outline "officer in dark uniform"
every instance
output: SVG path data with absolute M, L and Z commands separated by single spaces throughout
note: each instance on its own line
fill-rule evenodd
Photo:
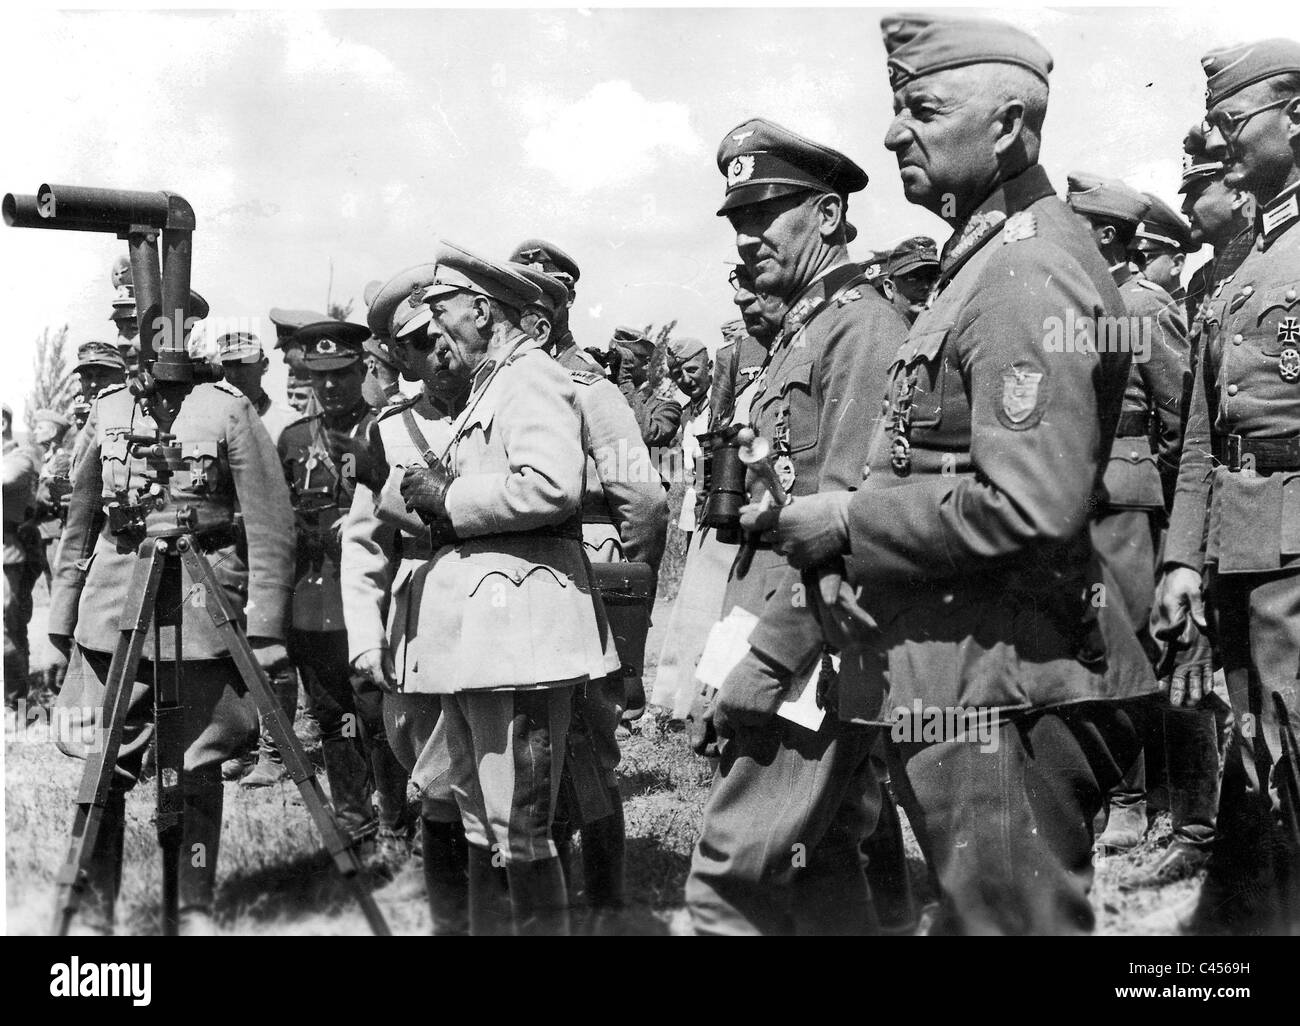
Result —
M 655 344 L 644 333 L 634 328 L 620 327 L 615 329 L 610 348 L 619 350 L 621 371 L 618 385 L 633 411 L 645 443 L 653 452 L 656 447 L 671 445 L 680 424 L 682 413 L 679 403 L 658 394 L 648 381 L 649 368 L 655 354 Z
M 1181 283 L 1186 257 L 1199 249 L 1199 244 L 1193 242 L 1190 228 L 1180 214 L 1154 193 L 1144 192 L 1143 196 L 1148 203 L 1148 207 L 1134 235 L 1130 251 L 1130 256 L 1145 278 L 1159 285 L 1185 309 L 1187 302 L 1187 292 Z
M 1257 206 L 1257 241 L 1208 310 L 1167 546 L 1159 610 L 1162 621 L 1175 628 L 1189 618 L 1213 638 L 1236 720 L 1224 772 L 1216 838 L 1195 927 L 1209 931 L 1294 933 L 1300 926 L 1296 838 L 1287 836 L 1281 774 L 1297 772 L 1280 758 L 1281 715 L 1293 730 L 1300 729 L 1297 669 L 1300 665 L 1300 199 L 1300 174 L 1295 143 L 1300 114 L 1300 42 L 1272 39 L 1211 51 L 1201 61 L 1208 79 L 1206 148 L 1224 152 L 1227 187 L 1252 192 Z M 1170 704 L 1196 704 L 1209 688 L 1208 662 L 1174 675 Z
M 939 273 L 939 263 L 936 244 L 933 239 L 926 236 L 916 236 L 904 240 L 890 253 L 887 268 L 887 275 L 892 287 L 893 294 L 892 301 L 895 308 L 910 326 L 925 308 L 930 291 Z
M 201 524 L 195 535 L 241 619 L 259 665 L 271 676 L 288 664 L 283 643 L 292 587 L 291 559 L 292 513 L 275 451 L 249 400 L 229 384 L 200 382 L 189 388 L 169 429 L 185 456 L 159 509 L 147 515 L 174 524 L 182 507 L 194 508 Z M 100 727 L 105 685 L 144 531 L 103 514 L 115 504 L 134 505 L 149 483 L 146 462 L 129 437 L 154 431 L 153 399 L 138 399 L 122 384 L 100 391 L 84 431 L 89 439 L 76 465 L 66 527 L 56 563 L 49 615 L 50 642 L 63 657 L 73 656 L 57 705 L 72 729 L 60 749 L 81 758 L 86 751 L 75 743 L 83 728 Z M 180 932 L 211 933 L 222 806 L 221 762 L 239 749 L 256 725 L 255 710 L 213 620 L 199 609 L 183 617 L 184 699 L 184 830 L 179 868 Z M 153 738 L 153 673 L 172 674 L 171 665 L 153 666 L 147 658 L 135 669 L 125 732 L 80 911 L 80 929 L 110 934 L 123 857 L 125 794 L 139 779 L 143 757 Z M 164 627 L 160 652 L 173 654 L 175 627 Z M 198 587 L 182 570 L 182 590 Z M 155 652 L 152 635 L 145 643 L 145 654 Z M 85 710 L 94 711 L 90 723 L 79 720 Z M 242 514 L 242 529 L 234 525 L 235 512 Z
M 1106 496 L 1094 533 L 1110 566 L 1117 571 L 1129 617 L 1146 639 L 1154 588 L 1160 532 L 1165 525 L 1182 445 L 1181 403 L 1191 366 L 1181 304 L 1156 282 L 1130 271 L 1129 255 L 1139 228 L 1150 209 L 1150 199 L 1121 182 L 1079 172 L 1069 176 L 1067 204 L 1084 217 L 1124 299 L 1129 321 L 1106 341 L 1129 348 L 1134 355 L 1104 481 Z M 1145 757 L 1140 756 L 1110 796 L 1108 824 L 1096 842 L 1104 853 L 1128 851 L 1139 843 L 1147 830 Z M 1159 739 L 1154 718 L 1142 732 L 1150 744 Z
M 644 562 L 657 574 L 666 545 L 668 514 L 666 494 L 630 409 L 616 386 L 596 370 L 578 366 L 579 358 L 571 358 L 566 370 L 573 381 L 586 426 L 587 467 L 582 506 L 582 540 L 589 560 L 594 563 Z M 615 933 L 624 903 L 625 854 L 626 842 L 623 806 L 615 772 L 622 756 L 615 735 L 629 700 L 629 691 L 642 709 L 645 701 L 640 672 L 644 663 L 644 637 L 625 639 L 618 652 L 623 665 L 619 671 L 575 689 L 570 735 L 571 750 L 575 733 L 586 733 L 605 794 L 593 802 L 598 812 L 609 806 L 609 815 L 588 818 L 570 807 L 557 814 L 555 836 L 562 858 L 567 864 L 570 822 L 581 817 L 582 856 L 586 897 L 591 913 L 591 933 Z M 541 289 L 541 300 L 525 308 L 520 326 L 549 349 L 552 319 L 563 321 L 570 294 L 564 281 L 531 265 L 511 263 L 509 267 Z M 646 624 L 653 604 L 653 590 L 647 601 Z M 585 757 L 580 747 L 573 758 Z
M 1090 929 L 1091 822 L 1109 788 L 1137 751 L 1136 731 L 1118 700 L 1154 691 L 1155 678 L 1122 602 L 1095 600 L 1117 586 L 1091 540 L 1089 517 L 1099 494 L 1130 362 L 1127 352 L 1063 351 L 1044 336 L 1065 317 L 1084 330 L 1094 318 L 1124 316 L 1123 301 L 1084 226 L 1056 197 L 1037 159 L 1052 58 L 1035 38 L 1002 22 L 917 16 L 885 17 L 882 25 L 896 113 L 884 141 L 898 159 L 905 196 L 953 224 L 931 306 L 916 321 L 895 360 L 888 404 L 858 491 L 825 491 L 743 520 L 767 529 L 797 567 L 824 567 L 837 556 L 845 558 L 858 613 L 838 618 L 851 632 L 839 680 L 839 705 L 865 721 L 889 723 L 890 779 L 943 890 L 944 906 L 933 930 L 970 933 L 1058 933 Z M 931 741 L 936 714 L 955 718 Z M 760 626 L 750 638 L 751 648 L 767 645 Z
M 577 344 L 571 330 L 570 313 L 576 298 L 576 284 L 580 278 L 580 268 L 574 259 L 553 243 L 539 239 L 528 239 L 516 246 L 509 259 L 513 262 L 527 265 L 554 277 L 567 287 L 568 297 L 562 308 L 556 308 L 547 347 L 555 359 L 566 369 L 603 372 L 602 366 Z
M 271 308 L 269 318 L 276 327 L 276 349 L 281 351 L 288 370 L 286 397 L 291 408 L 300 412 L 302 416 L 309 416 L 320 412 L 305 363 L 303 345 L 295 340 L 296 333 L 305 326 L 323 322 L 329 319 L 327 315 L 306 310 Z
M 780 702 L 805 686 L 822 688 L 830 679 L 829 657 L 805 580 L 770 546 L 753 539 L 759 551 L 736 558 L 723 609 L 739 606 L 759 618 L 746 653 L 732 670 L 709 713 L 724 744 L 685 889 L 694 927 L 698 933 L 862 932 L 873 922 L 858 846 L 874 826 L 880 805 L 879 786 L 869 760 L 875 732 L 842 730 L 836 716 L 826 716 L 816 731 L 778 716 Z M 890 362 L 907 327 L 847 258 L 847 198 L 867 186 L 867 174 L 848 157 L 764 119 L 755 117 L 723 136 L 716 162 L 728 185 L 719 215 L 727 217 L 736 233 L 737 251 L 759 291 L 782 297 L 788 308 L 750 408 L 750 423 L 771 444 L 775 472 L 787 494 L 806 497 L 826 488 L 856 488 L 862 478 L 871 426 L 879 414 Z M 792 846 L 803 846 L 804 859 L 792 859 Z
M 39 566 L 38 573 L 49 575 L 52 555 L 62 531 L 65 501 L 70 491 L 71 445 L 67 443 L 72 421 L 60 411 L 43 409 L 35 412 L 34 439 L 42 454 L 32 526 L 39 538 L 38 560 Z
M 321 728 L 323 753 L 332 801 L 341 823 L 359 839 L 380 838 L 376 853 L 382 862 L 405 854 L 405 774 L 386 741 L 382 711 L 382 691 L 371 681 L 351 673 L 340 581 L 341 532 L 357 481 L 355 463 L 347 444 L 365 436 L 374 415 L 361 393 L 364 377 L 363 344 L 370 334 L 365 326 L 327 319 L 298 329 L 287 345 L 300 348 L 321 412 L 292 423 L 282 434 L 277 446 L 291 492 L 298 529 L 297 563 L 289 651 Z M 375 817 L 370 794 L 379 791 L 379 818 Z
M 39 549 L 26 523 L 35 503 L 35 495 L 40 472 L 37 456 L 30 448 L 17 442 L 12 436 L 12 411 L 7 404 L 3 406 L 4 622 L 4 668 L 6 708 L 13 708 L 18 700 L 27 695 L 29 664 L 28 626 L 32 615 L 31 594 L 39 569 L 36 560 Z

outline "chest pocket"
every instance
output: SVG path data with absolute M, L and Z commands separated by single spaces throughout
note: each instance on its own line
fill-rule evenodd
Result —
M 789 425 L 789 451 L 793 454 L 814 448 L 818 442 L 819 432 L 819 418 L 817 414 L 817 403 L 813 394 L 814 363 L 808 360 L 782 369 L 779 386 L 781 402 L 785 409 Z
M 494 410 L 490 405 L 480 404 L 461 425 L 455 438 L 449 461 L 452 474 L 458 473 L 463 461 L 483 452 L 488 446 L 492 436 L 492 425 L 494 421 Z
M 1300 348 L 1300 284 L 1292 282 L 1272 286 L 1265 290 L 1261 308 L 1254 324 L 1264 355 L 1277 356 L 1286 348 Z
M 903 364 L 905 374 L 913 383 L 911 428 L 931 428 L 939 425 L 943 415 L 945 381 L 954 374 L 946 365 L 944 344 L 952 324 L 941 324 L 912 335 L 901 347 L 897 360 Z

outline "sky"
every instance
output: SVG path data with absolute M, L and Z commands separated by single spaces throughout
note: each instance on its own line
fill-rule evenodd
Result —
M 892 112 L 879 27 L 881 14 L 918 8 L 795 8 L 707 9 L 352 10 L 7 12 L 0 92 L 5 97 L 0 190 L 32 194 L 42 182 L 179 192 L 197 211 L 192 282 L 211 304 L 213 320 L 239 321 L 274 338 L 266 313 L 275 306 L 324 310 L 332 272 L 334 301 L 356 301 L 351 319 L 364 322 L 364 285 L 432 258 L 439 237 L 501 259 L 524 237 L 550 238 L 582 266 L 572 326 L 581 345 L 604 345 L 616 325 L 678 322 L 677 332 L 717 345 L 720 325 L 734 317 L 724 261 L 735 252 L 726 220 L 715 216 L 725 185 L 714 159 L 719 139 L 748 117 L 762 115 L 845 152 L 869 172 L 870 185 L 850 201 L 850 218 L 860 230 L 855 256 L 918 233 L 947 238 L 943 222 L 904 201 L 894 159 L 881 144 Z M 1263 9 L 1234 6 L 967 9 L 1003 18 L 1037 34 L 1056 59 L 1041 160 L 1060 191 L 1074 169 L 1114 175 L 1176 203 L 1183 134 L 1203 112 L 1204 80 L 1198 57 L 1213 46 L 1298 30 Z M 112 236 L 0 228 L 0 287 L 8 336 L 0 390 L 21 421 L 34 341 L 44 328 L 68 324 L 72 343 L 112 338 L 109 269 L 126 245 Z M 279 396 L 285 371 L 276 358 L 268 385 Z

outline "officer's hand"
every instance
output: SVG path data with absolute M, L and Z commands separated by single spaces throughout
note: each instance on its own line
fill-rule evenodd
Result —
M 289 666 L 289 658 L 284 643 L 276 639 L 260 637 L 254 637 L 249 639 L 254 655 L 259 665 L 269 678 L 273 678 L 286 672 Z
M 408 467 L 403 478 L 400 489 L 402 497 L 408 510 L 418 513 L 428 521 L 445 518 L 445 498 L 451 479 L 442 463 L 435 463 L 429 467 Z
M 352 480 L 365 486 L 376 493 L 382 490 L 389 474 L 389 467 L 382 453 L 373 450 L 365 438 L 351 436 L 345 432 L 330 430 L 328 434 L 329 443 L 335 452 L 339 452 L 346 479 L 350 467 Z
M 803 569 L 821 565 L 846 552 L 848 547 L 848 509 L 851 493 L 834 491 L 799 497 L 782 507 L 764 507 L 758 503 L 742 507 L 740 523 L 745 530 L 762 532 L 763 540 L 774 543 L 777 550 L 785 555 L 794 567 Z
M 1158 640 L 1169 641 L 1178 637 L 1183 633 L 1188 616 L 1200 631 L 1206 631 L 1206 623 L 1202 593 L 1202 578 L 1200 573 L 1187 567 L 1176 566 L 1165 572 L 1158 587 L 1152 622 L 1153 634 Z
M 687 734 L 692 749 L 696 754 L 708 757 L 718 757 L 718 739 L 713 720 L 717 689 L 702 684 L 696 681 L 697 691 L 685 721 Z
M 353 671 L 387 693 L 393 693 L 396 689 L 396 679 L 391 654 L 385 646 L 365 651 L 352 660 Z
M 782 702 L 788 683 L 788 677 L 779 666 L 760 656 L 751 649 L 731 671 L 723 685 L 714 713 L 714 726 L 720 736 L 729 738 L 737 727 L 760 727 L 772 717 Z
M 1159 674 L 1162 686 L 1167 692 L 1169 703 L 1173 708 L 1194 707 L 1210 696 L 1213 686 L 1213 671 L 1211 646 L 1208 637 L 1189 622 L 1182 636 L 1168 643 L 1164 657 L 1160 661 Z

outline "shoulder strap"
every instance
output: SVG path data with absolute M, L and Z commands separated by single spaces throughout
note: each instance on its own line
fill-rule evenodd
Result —
M 421 430 L 412 411 L 412 406 L 408 405 L 401 410 L 401 417 L 404 425 L 412 442 L 416 447 L 427 465 L 431 464 L 438 459 L 426 437 Z

